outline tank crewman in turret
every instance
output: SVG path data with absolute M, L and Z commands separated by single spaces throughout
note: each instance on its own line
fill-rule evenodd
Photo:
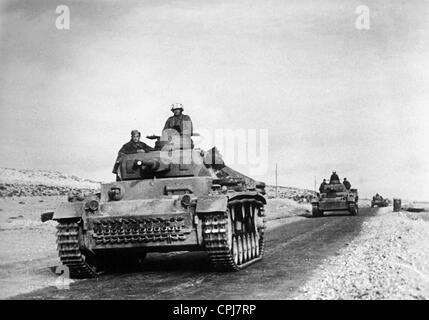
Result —
M 339 184 L 340 182 L 339 176 L 337 175 L 335 171 L 333 171 L 331 176 L 330 179 L 330 184 Z
M 122 146 L 123 147 L 119 150 L 115 165 L 112 172 L 116 174 L 119 165 L 120 159 L 123 155 L 127 154 L 131 154 L 141 152 L 146 152 L 153 151 L 154 149 L 146 144 L 144 142 L 140 141 L 141 133 L 137 130 L 132 130 L 131 133 L 131 140 Z
M 171 111 L 175 114 L 168 118 L 163 129 L 163 130 L 170 129 L 174 129 L 182 136 L 186 136 L 191 137 L 193 134 L 193 125 L 191 119 L 188 115 L 183 114 L 183 105 L 179 103 L 174 103 L 171 107 Z
M 322 193 L 324 192 L 324 188 L 327 184 L 326 179 L 323 179 L 323 181 L 320 186 L 319 188 L 319 192 Z
M 343 184 L 347 190 L 350 190 L 351 186 L 350 182 L 345 178 L 344 177 Z

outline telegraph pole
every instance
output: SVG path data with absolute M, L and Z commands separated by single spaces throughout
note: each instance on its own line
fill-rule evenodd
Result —
M 275 177 L 276 183 L 276 198 L 278 198 L 278 164 L 276 163 Z

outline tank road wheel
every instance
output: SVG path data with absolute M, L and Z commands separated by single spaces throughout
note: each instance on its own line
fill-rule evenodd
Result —
M 253 235 L 250 235 L 251 249 L 252 249 L 251 252 L 251 257 L 252 259 L 256 257 L 256 249 L 255 234 L 251 234 Z
M 68 220 L 64 221 L 60 220 L 57 227 L 57 248 L 60 259 L 63 265 L 67 266 L 70 272 L 70 278 L 90 278 L 95 277 L 101 273 L 97 268 L 97 261 L 92 253 L 83 251 L 82 249 L 83 241 L 82 228 L 78 221 L 72 221 Z
M 254 237 L 255 247 L 255 254 L 254 256 L 255 258 L 259 256 L 260 252 L 259 241 L 258 233 L 256 233 L 252 236 Z
M 248 248 L 248 258 L 249 260 L 253 259 L 253 255 L 252 254 L 254 246 L 253 245 L 251 240 L 253 233 L 250 233 L 246 235 L 247 242 Z
M 247 261 L 251 260 L 251 253 L 250 255 L 251 249 L 249 243 L 249 239 L 248 234 L 244 234 L 243 237 L 243 241 L 245 249 L 245 261 Z
M 231 200 L 225 212 L 204 214 L 202 218 L 203 241 L 211 263 L 216 269 L 224 271 L 237 271 L 248 265 L 261 259 L 263 254 L 263 237 L 264 223 L 262 219 L 263 211 L 263 204 L 255 199 L 251 198 L 237 200 Z
M 243 235 L 238 236 L 240 237 L 240 242 L 242 246 L 240 247 L 242 248 L 241 252 L 242 260 L 242 264 L 246 262 L 247 260 L 247 251 L 245 239 L 244 240 Z
M 238 258 L 239 264 L 245 263 L 244 262 L 244 251 L 243 244 L 241 236 L 237 236 L 238 249 L 238 253 L 239 260 Z
M 234 236 L 233 239 L 232 254 L 233 252 L 233 260 L 235 264 L 240 264 L 241 262 L 241 260 L 239 252 L 239 247 L 238 240 L 236 236 Z
M 251 260 L 252 258 L 252 249 L 253 251 L 251 240 L 250 234 L 246 234 L 245 237 L 245 238 L 247 245 L 247 254 L 248 260 Z

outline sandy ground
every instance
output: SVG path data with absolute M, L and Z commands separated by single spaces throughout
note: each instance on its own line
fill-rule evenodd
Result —
M 67 201 L 67 196 L 40 196 L 38 197 L 20 197 L 0 198 L 0 299 L 27 292 L 40 288 L 55 285 L 56 277 L 55 270 L 59 263 L 56 250 L 56 222 L 50 221 L 42 223 L 39 218 L 41 214 L 48 211 L 54 211 L 60 202 Z M 288 218 L 289 223 L 302 219 L 301 215 L 308 215 L 311 209 L 310 204 L 300 204 L 288 199 L 279 199 L 277 200 L 269 200 L 267 208 L 268 215 L 267 220 L 269 229 L 285 223 L 284 218 Z
M 390 207 L 380 209 L 377 215 L 364 222 L 361 233 L 350 243 L 335 256 L 329 258 L 321 264 L 307 284 L 300 291 L 294 299 L 429 299 L 429 212 L 416 213 L 403 212 L 393 212 Z
M 53 210 L 59 202 L 67 200 L 67 197 L 30 197 L 8 198 L 0 198 L 0 289 L 0 298 L 3 299 L 12 295 L 33 290 L 48 285 L 53 282 L 52 272 L 48 267 L 54 267 L 58 264 L 58 260 L 56 250 L 56 222 L 50 221 L 43 223 L 40 220 L 41 213 Z

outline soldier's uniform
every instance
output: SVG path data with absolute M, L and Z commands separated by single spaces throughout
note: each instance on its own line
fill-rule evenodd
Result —
M 184 135 L 192 136 L 193 134 L 193 127 L 191 119 L 188 115 L 182 114 L 178 116 L 172 116 L 168 118 L 163 129 L 163 130 L 170 129 L 175 129 L 180 135 Z
M 339 176 L 335 173 L 337 172 L 333 172 L 330 178 L 330 184 L 340 183 Z
M 349 181 L 345 180 L 344 179 L 343 184 L 348 191 L 351 187 L 351 185 Z
M 126 154 L 131 154 L 140 152 L 138 151 L 140 150 L 144 150 L 145 152 L 154 151 L 154 149 L 143 142 L 139 141 L 135 143 L 131 137 L 131 140 L 122 146 L 118 153 L 118 155 L 113 168 L 112 173 L 117 174 L 117 171 L 119 167 L 119 163 L 122 156 Z M 136 131 L 138 130 L 134 130 L 130 133 L 132 137 L 134 133 L 138 133 L 140 137 L 140 132 Z
M 319 192 L 322 193 L 323 193 L 325 185 L 327 185 L 327 183 L 326 182 L 322 182 L 319 188 Z
M 119 149 L 118 156 L 119 156 L 123 154 L 130 154 L 137 153 L 139 149 L 140 150 L 144 150 L 146 152 L 153 151 L 154 149 L 143 142 L 139 141 L 136 144 L 134 141 L 130 140 L 128 143 L 124 144 L 120 150 Z

